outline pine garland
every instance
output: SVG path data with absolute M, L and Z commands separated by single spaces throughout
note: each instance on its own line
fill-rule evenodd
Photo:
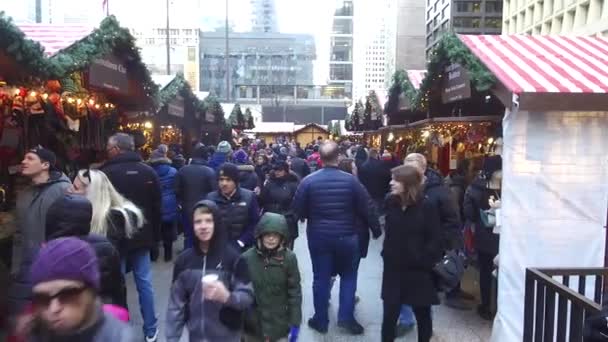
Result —
M 12 18 L 6 15 L 5 11 L 0 11 L 0 52 L 15 60 L 19 67 L 25 71 L 26 75 L 21 76 L 16 79 L 4 79 L 8 82 L 21 84 L 26 83 L 37 83 L 33 80 L 47 79 L 49 75 L 55 72 L 54 65 L 51 65 L 45 57 L 43 48 L 39 43 L 26 38 L 25 34 L 14 24 Z M 0 74 L 3 78 L 7 76 Z

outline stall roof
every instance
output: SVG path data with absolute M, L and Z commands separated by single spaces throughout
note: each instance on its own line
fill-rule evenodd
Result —
M 171 83 L 176 77 L 176 75 L 151 75 L 153 81 L 158 85 L 161 90 Z
M 414 89 L 419 90 L 422 82 L 427 72 L 426 70 L 407 70 L 407 75 L 409 79 L 410 82 L 414 88 Z
M 301 125 L 295 125 L 294 128 L 294 132 L 300 131 L 308 127 L 314 126 L 328 133 L 329 133 L 327 129 L 327 125 L 321 125 L 314 123 L 307 123 L 309 124 Z
M 541 36 L 516 35 L 459 35 L 459 39 L 467 46 L 510 92 L 518 95 L 526 93 L 608 93 L 608 39 L 597 37 Z
M 259 122 L 255 124 L 255 128 L 246 131 L 248 132 L 257 133 L 281 133 L 290 134 L 294 132 L 294 126 L 295 126 L 293 122 Z
M 18 24 L 19 29 L 24 33 L 26 37 L 41 44 L 44 47 L 46 56 L 52 56 L 61 50 L 70 46 L 90 34 L 94 29 L 94 27 L 83 25 L 71 24 L 62 24 L 64 25 L 51 24 L 27 23 L 27 24 Z

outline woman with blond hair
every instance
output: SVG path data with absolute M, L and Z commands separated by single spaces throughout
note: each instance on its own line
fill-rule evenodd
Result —
M 135 231 L 143 226 L 144 222 L 144 218 L 142 212 L 137 206 L 117 192 L 112 184 L 104 173 L 98 170 L 85 169 L 78 172 L 69 191 L 71 193 L 84 195 L 91 202 L 93 209 L 90 234 L 98 234 L 108 238 L 117 249 L 123 258 L 126 254 L 126 240 L 132 236 Z
M 401 306 L 405 304 L 412 307 L 418 324 L 418 342 L 429 342 L 432 335 L 432 327 L 431 306 L 440 304 L 434 279 L 433 268 L 442 256 L 441 243 L 441 230 L 437 208 L 423 194 L 423 175 L 420 169 L 412 165 L 404 165 L 392 169 L 391 192 L 386 200 L 386 233 L 382 254 L 384 264 L 382 286 L 382 297 L 384 305 L 384 313 L 382 327 L 382 342 L 394 341 L 396 332 L 396 326 Z

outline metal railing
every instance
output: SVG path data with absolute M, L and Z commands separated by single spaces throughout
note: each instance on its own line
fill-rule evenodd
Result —
M 525 287 L 524 327 L 523 342 L 583 341 L 583 332 L 585 319 L 589 316 L 595 315 L 601 311 L 603 301 L 608 299 L 605 282 L 608 275 L 608 268 L 543 269 L 526 269 Z M 587 293 L 592 294 L 593 299 L 587 296 Z

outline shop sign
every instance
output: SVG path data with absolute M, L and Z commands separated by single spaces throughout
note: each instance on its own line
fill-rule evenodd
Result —
M 89 84 L 90 86 L 108 89 L 124 94 L 128 94 L 129 90 L 129 85 L 126 66 L 117 58 L 114 56 L 110 55 L 94 60 L 89 68 Z
M 178 95 L 175 99 L 168 103 L 168 114 L 180 117 L 184 117 L 185 108 L 184 103 L 184 99 L 182 96 Z
M 459 64 L 454 63 L 445 68 L 443 89 L 442 90 L 442 103 L 449 103 L 470 98 L 471 96 L 471 84 L 468 72 Z

